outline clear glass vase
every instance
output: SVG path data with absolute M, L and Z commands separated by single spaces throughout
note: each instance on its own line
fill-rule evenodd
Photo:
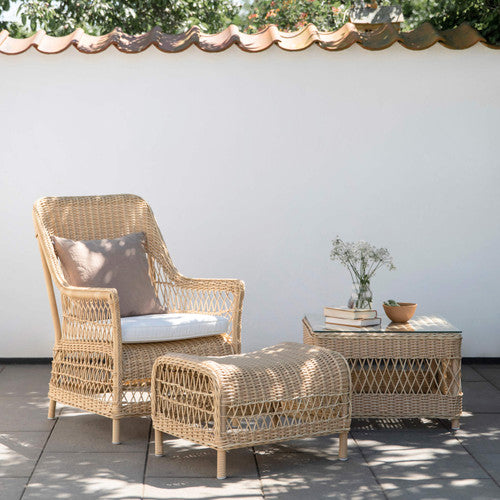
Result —
M 369 280 L 364 282 L 353 282 L 352 287 L 352 292 L 350 298 L 348 302 L 348 307 L 352 309 L 372 309 L 372 304 L 373 296 L 370 288 L 370 284 Z

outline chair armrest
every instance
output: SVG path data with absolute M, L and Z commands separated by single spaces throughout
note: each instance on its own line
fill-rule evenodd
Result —
M 210 279 L 188 278 L 179 274 L 175 279 L 175 295 L 172 299 L 169 310 L 173 312 L 183 312 L 211 314 L 225 316 L 231 321 L 227 334 L 228 339 L 231 343 L 235 353 L 241 352 L 241 315 L 245 286 L 243 281 L 235 279 Z
M 78 298 L 89 298 L 105 300 L 113 300 L 115 297 L 118 301 L 118 294 L 116 289 L 112 288 L 100 288 L 84 287 L 70 286 L 66 286 L 61 288 L 61 293 L 71 297 Z
M 245 286 L 243 281 L 236 279 L 216 279 L 194 278 L 190 278 L 180 275 L 178 275 L 175 280 L 176 286 L 183 288 L 188 288 L 192 289 L 197 288 L 204 290 L 214 290 L 231 292 L 236 293 L 244 293 Z
M 118 294 L 116 289 L 108 288 L 94 288 L 70 286 L 64 286 L 60 288 L 61 298 L 61 342 L 103 343 L 118 346 L 121 350 L 121 327 Z

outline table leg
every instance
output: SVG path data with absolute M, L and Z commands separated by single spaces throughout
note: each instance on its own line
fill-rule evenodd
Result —
M 161 430 L 155 429 L 155 456 L 163 456 L 163 434 Z
M 217 450 L 217 479 L 225 479 L 226 477 L 226 452 L 223 450 Z

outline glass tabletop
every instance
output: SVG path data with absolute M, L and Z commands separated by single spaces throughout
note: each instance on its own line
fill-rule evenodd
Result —
M 424 316 L 416 316 L 406 323 L 393 323 L 386 317 L 382 317 L 382 324 L 378 326 L 364 327 L 359 328 L 346 326 L 334 325 L 326 325 L 323 314 L 313 313 L 308 313 L 305 317 L 314 332 L 318 333 L 337 332 L 388 332 L 386 333 L 395 332 L 434 333 L 463 333 L 441 316 L 434 315 Z

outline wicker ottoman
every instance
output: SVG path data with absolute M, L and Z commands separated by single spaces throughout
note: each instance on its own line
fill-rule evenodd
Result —
M 179 353 L 160 356 L 154 364 L 151 381 L 152 419 L 155 432 L 155 455 L 163 455 L 162 432 L 200 444 L 217 450 L 217 478 L 222 479 L 226 476 L 225 454 L 226 450 L 340 432 L 339 459 L 347 459 L 347 435 L 350 428 L 350 401 L 351 385 L 348 365 L 341 355 L 321 347 L 290 343 L 284 343 L 255 352 L 217 357 L 204 357 Z

